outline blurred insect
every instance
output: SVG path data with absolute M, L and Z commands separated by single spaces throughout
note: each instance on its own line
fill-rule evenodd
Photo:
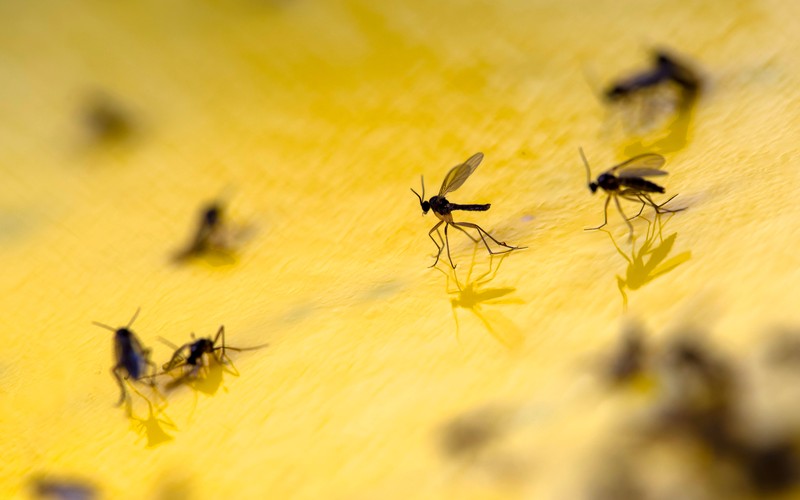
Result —
M 684 93 L 694 95 L 699 91 L 701 85 L 699 77 L 687 66 L 672 56 L 663 51 L 658 50 L 653 53 L 653 67 L 620 80 L 610 86 L 604 93 L 607 100 L 611 102 L 615 102 L 627 99 L 642 91 L 652 89 L 666 83 L 672 82 L 679 86 Z
M 475 229 L 490 254 L 501 254 L 526 247 L 515 247 L 499 241 L 482 228 L 476 224 L 467 222 L 453 222 L 452 212 L 456 210 L 469 211 L 488 211 L 492 204 L 457 204 L 449 202 L 445 197 L 445 195 L 459 188 L 477 168 L 485 155 L 479 152 L 472 156 L 463 163 L 452 168 L 447 174 L 437 195 L 425 201 L 424 177 L 421 177 L 422 191 L 421 195 L 411 188 L 411 191 L 418 197 L 424 216 L 430 209 L 440 221 L 428 232 L 429 236 L 436 246 L 438 251 L 433 267 L 438 263 L 442 250 L 446 246 L 448 259 L 452 267 L 456 267 L 451 258 L 448 234 L 448 227 L 452 226 L 467 235 L 475 243 L 479 241 L 467 232 L 464 227 Z M 493 251 L 484 237 L 491 239 L 494 243 L 507 249 L 500 251 Z M 443 222 L 445 226 L 443 239 L 439 228 Z M 441 242 L 436 241 L 432 235 L 435 230 Z
M 106 94 L 98 92 L 90 96 L 86 104 L 83 118 L 85 126 L 94 143 L 99 144 L 104 143 L 109 144 L 121 142 L 133 135 L 135 127 L 127 111 L 122 108 L 118 102 Z
M 192 239 L 189 245 L 183 250 L 177 253 L 175 257 L 176 260 L 184 260 L 190 257 L 194 257 L 202 255 L 212 250 L 225 249 L 225 238 L 222 231 L 224 224 L 224 208 L 222 204 L 218 202 L 211 202 L 202 209 L 198 223 Z
M 255 350 L 266 347 L 269 344 L 264 344 L 257 346 L 246 348 L 238 348 L 225 345 L 225 330 L 223 325 L 219 329 L 214 339 L 207 337 L 197 339 L 178 347 L 169 361 L 162 366 L 164 372 L 169 372 L 179 367 L 188 365 L 192 367 L 192 372 L 196 372 L 201 366 L 205 366 L 204 357 L 207 354 L 212 356 L 218 363 L 223 364 L 226 357 L 226 350 L 232 350 L 237 352 Z M 165 339 L 161 338 L 162 342 L 173 345 Z M 221 341 L 220 345 L 216 345 Z
M 661 204 L 655 204 L 649 193 L 665 193 L 664 188 L 644 178 L 647 177 L 667 175 L 667 171 L 661 170 L 665 160 L 663 156 L 651 153 L 636 156 L 600 174 L 596 180 L 592 181 L 590 167 L 581 147 L 579 151 L 586 168 L 588 186 L 593 194 L 600 188 L 608 195 L 604 207 L 604 222 L 600 226 L 585 229 L 589 230 L 597 230 L 607 225 L 607 213 L 609 202 L 613 198 L 620 214 L 628 225 L 631 239 L 633 235 L 633 226 L 629 221 L 641 215 L 646 205 L 652 206 L 657 214 L 678 212 L 685 208 L 673 210 L 661 208 L 678 195 L 673 196 Z M 640 209 L 635 216 L 628 218 L 620 206 L 619 198 L 642 203 Z
M 96 487 L 87 482 L 81 480 L 48 476 L 38 476 L 31 479 L 31 493 L 34 498 L 60 500 L 92 500 L 99 497 Z
M 130 329 L 141 309 L 137 310 L 127 325 L 116 329 L 107 325 L 97 322 L 93 322 L 94 325 L 107 329 L 115 333 L 114 340 L 115 364 L 111 371 L 120 386 L 121 394 L 117 407 L 123 403 L 127 395 L 123 379 L 140 380 L 146 376 L 147 366 L 152 366 L 151 385 L 153 385 L 152 377 L 154 377 L 157 367 L 149 358 L 151 350 L 143 347 L 142 343 Z

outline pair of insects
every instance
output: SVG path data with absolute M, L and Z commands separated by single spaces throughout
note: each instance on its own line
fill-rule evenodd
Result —
M 120 388 L 121 394 L 117 406 L 121 405 L 127 397 L 124 381 L 128 379 L 137 380 L 149 379 L 150 384 L 154 386 L 154 378 L 159 375 L 184 366 L 190 366 L 194 371 L 205 365 L 205 356 L 210 355 L 219 363 L 225 362 L 225 350 L 243 351 L 260 348 L 265 346 L 259 346 L 252 348 L 235 348 L 225 344 L 225 328 L 221 325 L 213 340 L 209 337 L 196 339 L 177 348 L 169 361 L 162 366 L 163 372 L 158 374 L 156 365 L 150 358 L 151 349 L 145 347 L 130 328 L 141 310 L 137 309 L 135 314 L 126 326 L 116 328 L 97 322 L 92 324 L 114 332 L 114 354 L 115 364 L 111 370 Z
M 636 156 L 602 173 L 596 180 L 592 181 L 589 164 L 581 148 L 580 153 L 586 168 L 589 188 L 594 193 L 601 188 L 607 195 L 604 208 L 604 223 L 590 230 L 599 229 L 607 224 L 608 205 L 613 198 L 618 209 L 633 235 L 633 227 L 630 220 L 640 216 L 646 205 L 653 207 L 657 213 L 669 213 L 681 210 L 670 210 L 662 207 L 676 196 L 659 205 L 651 198 L 651 193 L 665 193 L 664 188 L 646 179 L 648 177 L 668 175 L 662 168 L 665 162 L 664 158 L 660 155 L 652 153 Z M 425 200 L 424 178 L 421 179 L 422 195 L 411 189 L 418 198 L 424 215 L 431 211 L 440 221 L 427 233 L 438 249 L 433 266 L 437 264 L 442 252 L 446 247 L 448 259 L 452 267 L 456 267 L 451 258 L 448 234 L 448 228 L 452 227 L 463 232 L 476 243 L 480 241 L 467 232 L 464 228 L 475 229 L 489 254 L 501 254 L 526 247 L 516 247 L 497 240 L 485 230 L 476 224 L 467 222 L 457 222 L 453 220 L 453 211 L 488 211 L 492 204 L 459 204 L 450 202 L 445 196 L 460 187 L 477 168 L 483 158 L 483 153 L 476 153 L 465 162 L 450 169 L 445 178 L 437 195 Z M 642 203 L 639 212 L 631 218 L 626 217 L 619 202 L 619 198 Z M 498 251 L 491 248 L 486 238 L 506 249 Z M 444 238 L 438 229 L 444 224 Z M 439 236 L 439 242 L 433 237 L 434 231 Z

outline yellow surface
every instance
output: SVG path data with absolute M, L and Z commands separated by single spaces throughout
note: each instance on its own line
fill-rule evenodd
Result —
M 0 38 L 0 245 L 2 308 L 0 315 L 0 497 L 24 495 L 33 474 L 86 478 L 107 498 L 329 497 L 334 498 L 530 496 L 567 499 L 593 442 L 610 429 L 616 407 L 592 397 L 590 361 L 617 339 L 624 307 L 656 333 L 698 322 L 729 352 L 746 352 L 770 324 L 799 324 L 799 191 L 800 13 L 794 2 L 540 2 L 471 2 L 152 1 L 2 2 Z M 110 332 L 91 326 L 91 320 L 121 326 L 142 306 L 133 329 L 162 364 L 172 353 L 157 337 L 179 344 L 226 326 L 228 344 L 243 347 L 269 342 L 265 350 L 231 354 L 239 377 L 217 371 L 197 392 L 185 387 L 167 394 L 169 405 L 150 419 L 142 399 L 135 400 L 133 421 L 114 405 Z M 697 65 L 709 84 L 693 115 L 661 136 L 632 137 L 596 98 L 601 85 L 644 64 L 649 46 L 671 47 Z M 661 240 L 646 237 L 647 223 L 639 219 L 634 249 L 616 212 L 610 211 L 610 234 L 581 230 L 602 220 L 602 199 L 587 191 L 577 148 L 583 146 L 596 172 L 648 147 L 667 156 L 667 190 L 689 209 L 665 223 Z M 483 164 L 451 200 L 493 204 L 489 212 L 466 215 L 502 240 L 530 247 L 507 257 L 491 280 L 488 256 L 460 234 L 452 237 L 460 285 L 431 265 L 433 215 L 423 218 L 412 192 L 423 173 L 432 193 L 449 168 L 477 151 L 487 154 Z M 438 446 L 441 426 L 459 414 L 493 406 L 514 408 L 517 432 L 493 465 L 478 472 L 442 455 Z M 232 219 L 252 229 L 233 264 L 173 266 L 168 257 L 188 240 L 200 205 L 221 195 L 230 200 Z M 80 122 L 85 98 L 98 90 L 112 96 L 135 119 L 135 138 L 115 144 L 92 144 Z M 658 248 L 654 261 L 640 246 Z

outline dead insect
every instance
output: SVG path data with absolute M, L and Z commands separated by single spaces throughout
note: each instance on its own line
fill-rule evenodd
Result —
M 683 101 L 686 102 L 694 98 L 701 88 L 701 80 L 693 70 L 673 56 L 660 49 L 653 53 L 653 67 L 649 69 L 620 80 L 608 88 L 604 93 L 607 100 L 615 102 L 629 98 L 643 91 L 655 88 L 665 84 L 673 83 L 677 85 L 683 94 Z
M 257 346 L 246 348 L 237 348 L 225 345 L 225 330 L 223 325 L 219 329 L 214 339 L 207 337 L 197 339 L 178 347 L 169 361 L 162 366 L 164 372 L 168 372 L 182 366 L 191 366 L 193 370 L 205 365 L 204 360 L 204 355 L 208 354 L 212 356 L 218 363 L 222 364 L 226 358 L 226 350 L 232 350 L 237 352 L 255 350 L 266 347 L 269 344 L 264 344 Z M 165 339 L 161 338 L 162 342 L 173 345 Z M 221 339 L 221 344 L 217 345 L 220 341 Z
M 472 156 L 463 163 L 452 168 L 447 174 L 437 195 L 425 200 L 424 178 L 421 176 L 422 192 L 421 196 L 412 187 L 411 191 L 418 197 L 424 216 L 430 209 L 440 221 L 428 232 L 429 236 L 436 246 L 438 251 L 433 267 L 438 263 L 442 250 L 446 245 L 448 258 L 452 267 L 455 268 L 450 253 L 448 234 L 448 227 L 451 226 L 463 232 L 475 243 L 479 241 L 467 232 L 464 227 L 475 229 L 490 254 L 500 254 L 527 247 L 515 247 L 499 241 L 482 228 L 476 224 L 467 222 L 453 222 L 452 212 L 456 210 L 469 211 L 488 211 L 491 204 L 457 204 L 449 202 L 445 197 L 446 194 L 459 188 L 477 168 L 485 155 L 479 152 Z M 507 249 L 500 251 L 493 251 L 484 237 L 491 239 L 494 243 Z M 445 225 L 443 238 L 438 228 L 443 222 Z M 432 234 L 435 230 L 442 245 L 435 240 Z
M 219 202 L 211 202 L 202 209 L 198 223 L 192 239 L 190 243 L 186 248 L 175 255 L 175 260 L 179 261 L 192 257 L 196 257 L 217 250 L 227 251 L 226 237 L 224 233 L 224 206 Z
M 665 193 L 664 188 L 644 178 L 647 177 L 668 175 L 661 168 L 665 162 L 664 156 L 652 153 L 639 155 L 613 167 L 598 176 L 596 180 L 592 181 L 590 167 L 581 147 L 579 151 L 586 168 L 588 186 L 593 194 L 600 188 L 608 195 L 604 207 L 604 222 L 599 226 L 591 228 L 585 230 L 597 230 L 607 225 L 607 209 L 612 197 L 619 211 L 629 228 L 631 237 L 633 233 L 633 227 L 630 220 L 640 216 L 645 207 L 649 205 L 658 213 L 671 213 L 681 211 L 685 208 L 673 210 L 661 208 L 678 195 L 674 195 L 662 204 L 655 204 L 649 193 Z M 635 216 L 628 218 L 623 211 L 618 198 L 642 203 L 640 209 Z
M 147 366 L 152 366 L 151 383 L 157 367 L 149 358 L 151 350 L 144 347 L 130 328 L 141 310 L 137 310 L 127 325 L 116 329 L 107 325 L 97 322 L 93 322 L 94 325 L 107 329 L 115 333 L 114 340 L 115 364 L 111 371 L 120 386 L 121 394 L 117 407 L 123 403 L 127 395 L 123 379 L 140 380 L 146 376 Z

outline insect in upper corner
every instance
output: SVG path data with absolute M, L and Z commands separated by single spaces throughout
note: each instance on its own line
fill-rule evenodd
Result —
M 606 99 L 611 102 L 615 102 L 628 99 L 635 95 L 644 91 L 653 89 L 664 84 L 673 83 L 679 88 L 683 95 L 683 101 L 689 101 L 694 99 L 701 89 L 702 81 L 694 70 L 674 56 L 663 50 L 655 50 L 652 55 L 652 68 L 619 80 L 608 88 L 604 93 Z
M 500 254 L 527 247 L 515 247 L 499 241 L 485 230 L 476 224 L 467 222 L 457 222 L 453 220 L 452 212 L 457 210 L 468 211 L 488 211 L 492 204 L 460 204 L 452 203 L 445 198 L 447 194 L 454 191 L 460 187 L 478 167 L 484 157 L 483 153 L 478 152 L 464 162 L 450 169 L 445 178 L 437 195 L 425 201 L 424 177 L 421 177 L 422 192 L 421 196 L 412 187 L 411 191 L 417 196 L 424 215 L 431 211 L 440 221 L 429 231 L 428 235 L 437 247 L 437 255 L 433 267 L 438 263 L 442 251 L 446 246 L 448 259 L 452 267 L 456 267 L 451 259 L 448 234 L 448 227 L 451 226 L 465 233 L 475 244 L 479 241 L 470 234 L 463 227 L 475 229 L 490 254 Z M 500 251 L 493 251 L 486 240 L 486 236 L 496 244 L 507 249 Z M 443 222 L 445 224 L 444 239 L 438 229 Z M 435 230 L 442 245 L 436 241 L 432 235 Z
M 192 367 L 192 373 L 196 372 L 199 368 L 205 364 L 204 357 L 207 354 L 211 355 L 219 363 L 223 363 L 226 358 L 225 350 L 227 349 L 239 352 L 259 349 L 267 346 L 267 344 L 246 348 L 239 348 L 227 346 L 225 342 L 225 328 L 222 324 L 213 340 L 209 337 L 200 338 L 176 348 L 175 352 L 169 361 L 162 366 L 164 372 L 169 372 L 179 367 L 188 365 Z M 216 351 L 222 351 L 219 356 Z M 170 343 L 162 338 L 165 343 Z M 221 339 L 221 345 L 217 345 Z
M 151 384 L 157 368 L 155 364 L 149 357 L 151 350 L 143 347 L 141 342 L 130 328 L 141 310 L 137 310 L 127 325 L 123 327 L 116 328 L 97 322 L 93 322 L 94 325 L 110 330 L 115 333 L 114 340 L 115 364 L 111 371 L 120 386 L 121 394 L 117 407 L 121 405 L 127 396 L 123 380 L 123 373 L 127 373 L 124 379 L 131 378 L 138 381 L 146 376 L 147 366 L 152 367 Z
M 657 214 L 664 213 L 673 213 L 686 209 L 667 209 L 661 208 L 677 196 L 675 194 L 663 203 L 658 204 L 651 198 L 651 193 L 664 193 L 665 189 L 661 186 L 644 178 L 646 177 L 663 176 L 668 174 L 661 168 L 665 162 L 664 156 L 653 153 L 642 154 L 629 159 L 600 174 L 594 182 L 591 177 L 590 167 L 581 147 L 579 151 L 586 169 L 588 186 L 593 194 L 600 188 L 608 195 L 604 205 L 604 221 L 602 225 L 585 230 L 598 230 L 607 224 L 607 212 L 609 203 L 613 197 L 618 210 L 628 226 L 631 239 L 633 235 L 633 227 L 630 221 L 635 218 L 640 216 L 646 205 L 653 207 Z M 641 206 L 639 212 L 633 217 L 627 217 L 622 209 L 619 201 L 620 197 L 626 200 L 640 202 Z

